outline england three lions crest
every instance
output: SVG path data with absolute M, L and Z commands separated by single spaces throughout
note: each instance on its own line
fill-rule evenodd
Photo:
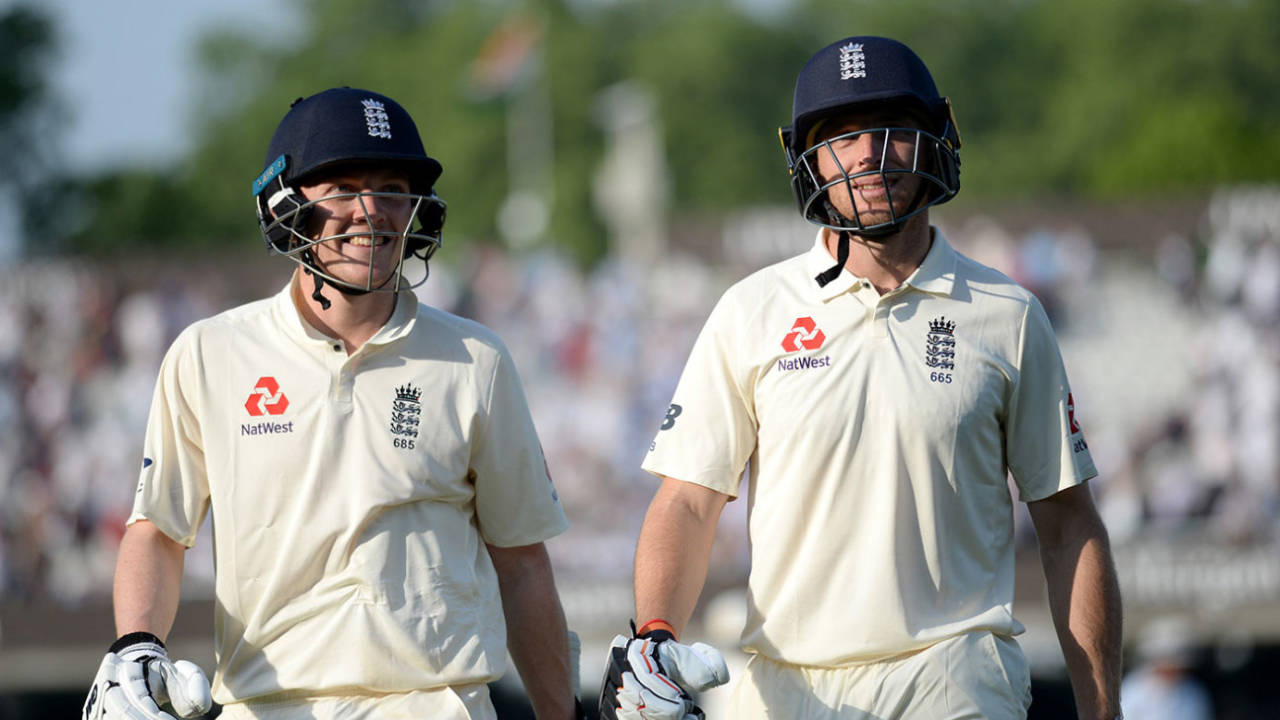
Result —
M 417 439 L 421 418 L 421 407 L 420 402 L 421 390 L 409 384 L 396 388 L 396 394 L 392 404 L 390 430 L 393 435 L 405 438 Z
M 946 370 L 954 369 L 956 340 L 955 336 L 956 322 L 947 320 L 945 316 L 930 320 L 925 352 L 925 363 L 928 367 Z

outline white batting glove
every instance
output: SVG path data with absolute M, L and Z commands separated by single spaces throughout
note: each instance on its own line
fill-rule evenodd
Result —
M 709 689 L 726 683 L 729 678 L 727 666 L 721 653 L 710 645 L 701 642 L 689 646 L 678 643 L 666 631 L 655 631 L 643 637 L 616 636 L 611 645 L 609 666 L 603 683 L 599 709 L 601 717 L 607 720 L 702 720 L 705 716 L 688 693 Z
M 149 633 L 130 633 L 117 640 L 103 659 L 82 711 L 82 720 L 175 720 L 174 716 L 159 709 L 168 704 L 178 716 L 183 718 L 202 715 L 208 712 L 212 705 L 209 683 L 202 670 L 193 663 L 183 660 L 171 662 L 161 641 Z

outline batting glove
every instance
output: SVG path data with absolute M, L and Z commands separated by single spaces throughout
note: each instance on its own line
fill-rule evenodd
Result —
M 151 633 L 137 632 L 124 635 L 114 643 L 102 661 L 83 708 L 82 720 L 175 720 L 175 716 L 161 710 L 161 706 L 168 705 L 180 717 L 200 716 L 208 712 L 212 704 L 209 683 L 202 670 L 193 663 L 183 660 L 171 663 L 162 642 Z
M 696 643 L 690 646 L 677 643 L 671 633 L 665 630 L 654 630 L 631 638 L 621 635 L 615 637 L 611 645 L 609 661 L 602 684 L 599 711 L 602 720 L 703 720 L 705 716 L 689 693 L 709 689 L 726 683 L 730 677 L 723 655 L 713 647 L 704 643 Z

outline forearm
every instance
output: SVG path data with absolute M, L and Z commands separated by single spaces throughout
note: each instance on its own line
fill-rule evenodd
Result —
M 719 514 L 727 498 L 710 496 L 712 503 L 705 507 L 690 503 L 678 490 L 687 490 L 680 481 L 667 480 L 657 493 L 647 512 L 637 544 L 634 581 L 637 623 L 660 618 L 670 623 L 678 634 L 682 633 L 692 614 L 705 582 Z
M 1078 714 L 1080 719 L 1115 718 L 1120 712 L 1119 687 L 1122 670 L 1122 610 L 1118 584 L 1106 531 L 1099 523 L 1059 548 L 1041 548 L 1047 582 L 1051 612 L 1070 676 Z
M 171 539 L 145 519 L 129 526 L 121 540 L 114 579 L 113 594 L 114 614 L 117 636 L 140 631 L 148 632 L 162 639 L 166 638 L 172 627 L 177 611 L 183 570 L 185 547 Z
M 560 720 L 574 717 L 574 692 L 568 643 L 567 625 L 555 586 L 549 558 L 543 545 L 537 544 L 520 548 L 489 548 L 499 575 L 500 589 L 508 633 L 508 648 L 525 687 L 536 717 L 540 720 Z

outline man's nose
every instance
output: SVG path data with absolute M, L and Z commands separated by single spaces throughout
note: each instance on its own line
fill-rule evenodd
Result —
M 362 190 L 357 197 L 362 214 L 368 216 L 371 221 L 386 218 L 392 198 L 367 190 Z
M 876 130 L 861 133 L 851 138 L 850 151 L 850 157 L 855 167 L 878 167 L 882 159 L 884 145 L 884 131 Z

